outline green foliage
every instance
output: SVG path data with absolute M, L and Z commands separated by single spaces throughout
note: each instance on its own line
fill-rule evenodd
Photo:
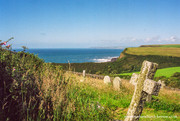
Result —
M 113 120 L 117 115 L 117 119 L 123 119 L 127 111 L 123 109 L 127 109 L 130 103 L 132 96 L 132 92 L 128 89 L 123 86 L 121 87 L 121 91 L 116 91 L 112 89 L 111 85 L 106 85 L 105 89 L 100 89 L 86 83 L 80 83 L 73 77 L 66 76 L 63 72 L 62 66 L 57 65 L 48 63 L 44 63 L 44 61 L 37 56 L 29 53 L 21 52 L 16 53 L 5 49 L 0 49 L 0 100 L 1 98 L 0 107 L 0 120 L 4 121 L 5 120 L 64 120 L 106 120 Z M 112 63 L 105 63 L 99 64 L 95 63 L 87 63 L 78 70 L 82 71 L 86 67 L 85 69 L 89 71 L 87 72 L 108 74 L 109 73 L 113 75 L 119 72 L 137 70 L 139 69 L 137 63 L 126 64 L 129 61 L 133 61 L 134 57 L 131 56 L 127 58 L 120 59 L 116 62 Z M 165 101 L 160 98 L 158 99 L 155 98 L 152 103 L 146 104 L 146 107 L 154 109 L 157 111 L 162 110 L 168 111 L 164 114 L 169 114 L 169 112 L 178 112 L 180 108 L 178 104 L 173 103 L 169 100 Z M 176 73 L 170 77 L 179 79 L 180 73 Z M 74 68 L 76 64 L 71 64 L 71 68 Z M 122 67 L 121 63 L 125 64 L 122 69 L 117 67 Z M 99 70 L 95 71 L 98 66 Z M 118 110 L 121 109 L 121 111 L 117 113 Z M 93 64 L 96 66 L 91 66 Z M 67 65 L 67 70 L 69 67 Z
M 171 112 L 176 112 L 174 111 L 179 112 L 180 112 L 180 105 L 175 103 L 170 103 L 163 101 L 165 100 L 160 100 L 156 98 L 158 97 L 154 98 L 153 99 L 151 103 L 146 103 L 146 105 L 145 106 L 149 108 L 152 108 L 158 111 L 159 110 L 165 110 Z
M 85 69 L 88 74 L 89 72 L 93 74 L 101 72 L 102 75 L 113 73 L 113 74 L 118 73 L 122 73 L 131 72 L 140 71 L 141 66 L 143 61 L 146 60 L 160 64 L 159 65 L 158 67 L 159 69 L 163 68 L 172 67 L 180 66 L 180 57 L 162 56 L 147 55 L 147 56 L 134 55 L 124 54 L 127 55 L 123 58 L 119 59 L 118 60 L 114 62 L 98 63 L 71 63 L 71 67 L 73 71 L 74 69 L 78 72 L 82 72 Z M 68 70 L 68 64 L 60 64 L 54 63 L 54 65 L 60 65 L 64 68 L 62 69 Z
M 169 77 L 173 76 L 174 73 L 175 75 L 175 72 L 178 77 L 178 72 L 180 72 L 180 67 L 171 67 L 169 68 L 158 69 L 155 75 L 155 77 L 166 76 L 164 77 Z M 132 72 L 128 73 L 122 73 L 118 75 L 120 76 L 123 75 L 121 76 L 125 75 L 129 75 L 130 76 L 134 73 L 140 73 L 138 72 Z M 177 72 L 177 73 L 176 73 L 176 72 Z
M 89 91 L 84 88 L 80 90 L 79 89 L 78 85 L 72 85 L 69 83 L 69 79 L 65 78 L 63 75 L 61 66 L 55 66 L 49 63 L 44 63 L 44 61 L 40 59 L 36 56 L 30 53 L 20 52 L 16 53 L 11 51 L 5 50 L 0 50 L 0 83 L 0 90 L 2 90 L 0 94 L 1 99 L 0 108 L 1 108 L 0 113 L 1 115 L 0 120 L 98 120 L 108 120 L 112 118 L 108 113 L 106 109 L 100 111 L 97 107 L 97 102 L 94 98 L 98 97 L 97 92 Z
M 13 39 L 15 38 L 13 37 L 10 38 L 6 41 L 2 42 L 2 40 L 0 40 L 0 47 L 1 51 L 3 49 L 11 49 L 11 45 L 7 45 L 7 43 Z
M 26 46 L 22 46 L 24 53 L 28 48 Z
M 172 87 L 176 88 L 180 88 L 180 67 L 172 67 L 170 68 L 158 69 L 155 75 L 155 78 L 153 78 L 157 81 L 160 80 L 165 82 L 166 85 Z M 118 76 L 125 79 L 130 79 L 133 73 L 140 73 L 138 72 L 130 72 L 132 73 L 127 73 L 117 74 L 111 75 L 114 76 Z
M 4 91 L 2 92 L 1 93 L 1 106 L 6 106 L 3 109 L 2 113 L 4 117 L 2 117 L 3 120 L 7 119 L 12 120 L 20 120 L 28 118 L 26 117 L 31 117 L 31 119 L 36 119 L 36 115 L 38 108 L 39 100 L 40 100 L 38 96 L 38 89 L 36 88 L 36 84 L 34 83 L 35 79 L 35 72 L 37 72 L 43 63 L 43 61 L 36 56 L 32 54 L 27 54 L 22 52 L 14 53 L 10 51 L 6 50 L 1 50 L 0 53 L 0 74 L 1 86 L 0 88 Z M 31 108 L 31 110 L 28 109 Z
M 97 93 L 98 95 L 97 91 L 93 90 L 90 86 L 89 89 L 87 86 L 86 88 L 82 86 L 74 84 L 74 86 L 70 86 L 72 87 L 68 89 L 68 96 L 67 98 L 70 105 L 67 106 L 69 110 L 67 111 L 69 112 L 65 111 L 65 113 L 63 115 L 63 119 L 70 120 L 70 121 L 72 120 L 76 121 L 75 120 L 110 120 L 112 117 L 106 112 L 108 112 L 106 108 L 104 109 L 99 109 L 97 106 L 99 103 L 96 101 L 98 96 Z M 62 117 L 61 115 L 61 117 L 60 120 Z
M 169 86 L 175 88 L 179 88 L 180 90 L 180 75 L 176 73 L 172 76 L 170 77 L 160 76 L 162 77 L 156 77 L 155 79 L 156 81 L 160 80 L 165 82 L 166 86 Z M 174 77 L 174 75 L 175 75 L 175 76 Z

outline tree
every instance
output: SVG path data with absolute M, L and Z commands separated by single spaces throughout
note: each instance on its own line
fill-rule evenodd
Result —
M 22 46 L 24 52 L 27 50 L 25 49 L 29 49 L 25 46 Z

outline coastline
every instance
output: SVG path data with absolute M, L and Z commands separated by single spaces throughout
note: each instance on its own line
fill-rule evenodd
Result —
M 112 58 L 118 58 L 123 50 L 119 49 L 29 49 L 25 51 L 31 53 L 32 53 L 39 56 L 42 59 L 46 62 L 49 63 L 49 62 L 54 63 L 68 63 L 68 60 L 71 63 L 98 63 L 109 62 L 113 61 Z M 17 52 L 19 51 L 18 49 Z
M 109 61 L 101 62 L 93 62 L 96 63 L 103 63 L 110 62 L 114 62 L 120 57 L 113 57 L 110 59 L 107 60 Z

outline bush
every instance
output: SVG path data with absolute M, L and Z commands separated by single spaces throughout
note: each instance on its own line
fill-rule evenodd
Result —
M 172 77 L 176 77 L 180 79 L 180 72 L 177 72 L 173 74 Z
M 39 102 L 40 104 L 40 99 L 38 96 L 39 90 L 36 85 L 35 80 L 35 72 L 37 72 L 43 63 L 43 61 L 36 56 L 32 54 L 26 54 L 22 52 L 14 53 L 8 50 L 1 50 L 0 53 L 1 57 L 0 58 L 0 71 L 1 69 L 0 76 L 0 80 L 1 84 L 0 89 L 2 90 L 1 93 L 1 97 L 2 101 L 1 102 L 1 107 L 3 107 L 3 109 L 1 113 L 3 114 L 3 119 L 15 120 L 19 120 L 26 119 L 27 116 L 33 118 L 31 119 L 36 119 L 38 108 Z M 30 107 L 33 110 L 29 110 Z
M 180 90 L 180 76 L 179 72 L 174 73 L 171 77 L 160 76 L 162 77 L 155 77 L 156 82 L 157 81 L 160 80 L 165 82 L 166 86 L 169 86 L 175 88 L 179 88 Z
M 0 120 L 4 121 L 9 120 L 76 120 L 74 119 L 80 120 L 84 119 L 85 120 L 95 120 L 97 119 L 102 120 L 106 120 L 110 118 L 106 110 L 98 110 L 95 105 L 97 105 L 96 102 L 91 102 L 90 98 L 85 98 L 90 94 L 86 94 L 83 90 L 79 90 L 79 87 L 69 83 L 70 77 L 65 77 L 61 66 L 56 66 L 52 64 L 48 63 L 44 63 L 43 59 L 40 59 L 35 55 L 29 53 L 21 52 L 16 53 L 6 49 L 2 48 L 0 50 L 0 100 L 1 98 L 0 107 Z

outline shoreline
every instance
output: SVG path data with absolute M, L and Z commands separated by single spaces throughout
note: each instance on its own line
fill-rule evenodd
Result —
M 112 57 L 111 59 L 105 62 L 92 62 L 95 63 L 103 63 L 110 62 L 114 62 L 120 57 Z
M 77 64 L 90 63 L 101 63 L 114 62 L 119 58 L 119 56 L 117 57 L 111 57 L 113 58 L 106 60 L 108 61 L 100 62 L 89 62 L 75 63 L 69 63 L 72 64 Z M 61 64 L 69 64 L 67 63 L 61 63 L 49 62 L 45 62 L 48 63 Z

